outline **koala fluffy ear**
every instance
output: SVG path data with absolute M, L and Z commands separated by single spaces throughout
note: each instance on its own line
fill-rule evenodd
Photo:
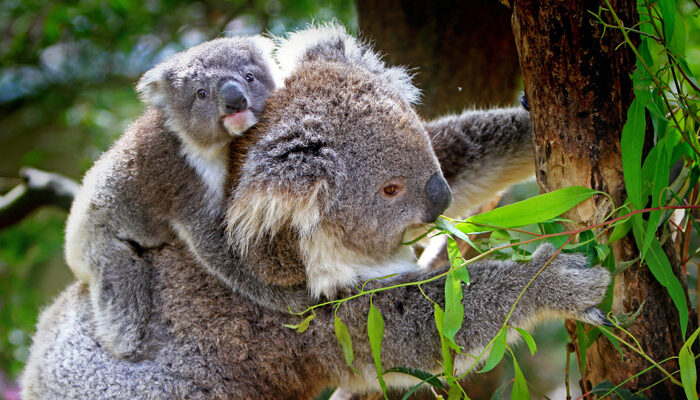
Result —
M 165 105 L 166 94 L 164 86 L 165 80 L 166 67 L 162 62 L 143 74 L 136 86 L 136 89 L 139 94 L 139 96 L 144 103 L 151 106 L 162 107 Z
M 408 102 L 414 104 L 418 102 L 420 97 L 420 91 L 412 84 L 412 77 L 404 67 L 389 67 L 381 59 L 381 55 L 374 51 L 371 46 L 350 35 L 342 25 L 332 23 L 312 27 L 289 34 L 286 39 L 280 39 L 276 55 L 284 77 L 288 77 L 300 64 L 306 61 L 330 61 L 346 63 L 366 70 L 384 79 L 396 90 L 397 94 Z
M 276 88 L 281 88 L 284 84 L 284 78 L 278 64 L 274 57 L 275 48 L 275 41 L 272 39 L 261 35 L 258 35 L 250 37 L 256 46 L 260 50 L 273 78 Z
M 245 254 L 251 245 L 264 238 L 272 239 L 282 227 L 288 227 L 301 238 L 311 236 L 319 226 L 323 212 L 328 206 L 331 192 L 344 169 L 337 154 L 328 144 L 322 133 L 321 121 L 311 118 L 307 118 L 291 126 L 287 125 L 273 128 L 250 150 L 242 167 L 238 185 L 234 190 L 234 195 L 227 216 L 228 232 L 231 243 L 235 245 Z

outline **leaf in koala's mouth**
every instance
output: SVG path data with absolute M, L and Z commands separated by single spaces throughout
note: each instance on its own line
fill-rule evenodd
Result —
M 223 117 L 222 120 L 224 126 L 228 132 L 232 135 L 239 135 L 241 134 L 252 126 L 257 122 L 257 119 L 253 113 L 250 109 L 245 109 L 247 110 L 240 111 L 233 114 L 229 114 Z

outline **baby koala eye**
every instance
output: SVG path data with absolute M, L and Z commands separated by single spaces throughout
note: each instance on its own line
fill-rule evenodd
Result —
M 248 83 L 249 81 L 249 83 L 254 81 L 255 80 L 254 76 L 250 73 L 248 73 L 245 78 Z
M 204 89 L 199 89 L 197 92 L 197 98 L 200 99 L 205 99 L 208 95 L 206 90 Z

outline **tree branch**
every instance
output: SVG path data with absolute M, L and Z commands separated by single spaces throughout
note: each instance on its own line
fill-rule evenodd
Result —
M 79 184 L 71 179 L 60 174 L 43 171 L 27 167 L 23 167 L 18 174 L 24 181 L 0 198 L 0 229 L 16 224 L 39 207 L 50 205 L 57 206 L 65 210 L 69 210 L 72 202 L 79 188 Z

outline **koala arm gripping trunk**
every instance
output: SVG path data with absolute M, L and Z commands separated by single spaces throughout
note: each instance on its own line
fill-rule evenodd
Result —
M 526 179 L 534 174 L 534 152 L 530 116 L 528 112 L 522 108 L 499 109 L 466 111 L 458 115 L 446 116 L 425 124 L 444 176 L 452 188 L 454 201 L 445 214 L 454 217 L 462 217 L 471 209 L 479 205 L 510 185 Z
M 531 279 L 538 275 L 519 300 L 508 322 L 509 326 L 528 328 L 545 318 L 560 317 L 573 318 L 596 324 L 605 323 L 605 317 L 595 306 L 602 300 L 610 279 L 609 273 L 600 267 L 588 268 L 586 258 L 582 255 L 560 254 L 542 269 L 556 251 L 551 245 L 543 245 L 535 253 L 530 262 L 521 264 L 509 261 L 477 261 L 467 266 L 471 277 L 471 284 L 463 287 L 464 324 L 455 337 L 456 343 L 462 346 L 465 354 L 478 356 L 503 325 L 516 300 Z M 441 370 L 440 342 L 435 325 L 433 304 L 424 298 L 420 290 L 413 285 L 375 293 L 372 303 L 378 308 L 385 320 L 385 331 L 382 349 L 383 369 L 402 366 L 437 372 Z M 369 299 L 358 301 L 351 300 L 340 307 L 337 314 L 349 325 L 354 341 L 358 371 L 372 371 L 372 357 L 366 338 L 366 319 Z M 444 310 L 444 278 L 421 285 L 423 291 Z M 462 373 L 474 362 L 472 357 L 458 356 L 455 365 L 458 373 Z M 415 276 L 405 277 L 412 280 L 429 278 L 437 273 Z M 367 383 L 373 384 L 375 378 L 366 373 Z M 368 286 L 383 286 L 380 282 L 369 282 Z M 511 343 L 518 335 L 508 334 L 508 339 Z M 387 382 L 391 384 L 391 375 L 386 375 Z M 488 353 L 480 359 L 486 361 Z

